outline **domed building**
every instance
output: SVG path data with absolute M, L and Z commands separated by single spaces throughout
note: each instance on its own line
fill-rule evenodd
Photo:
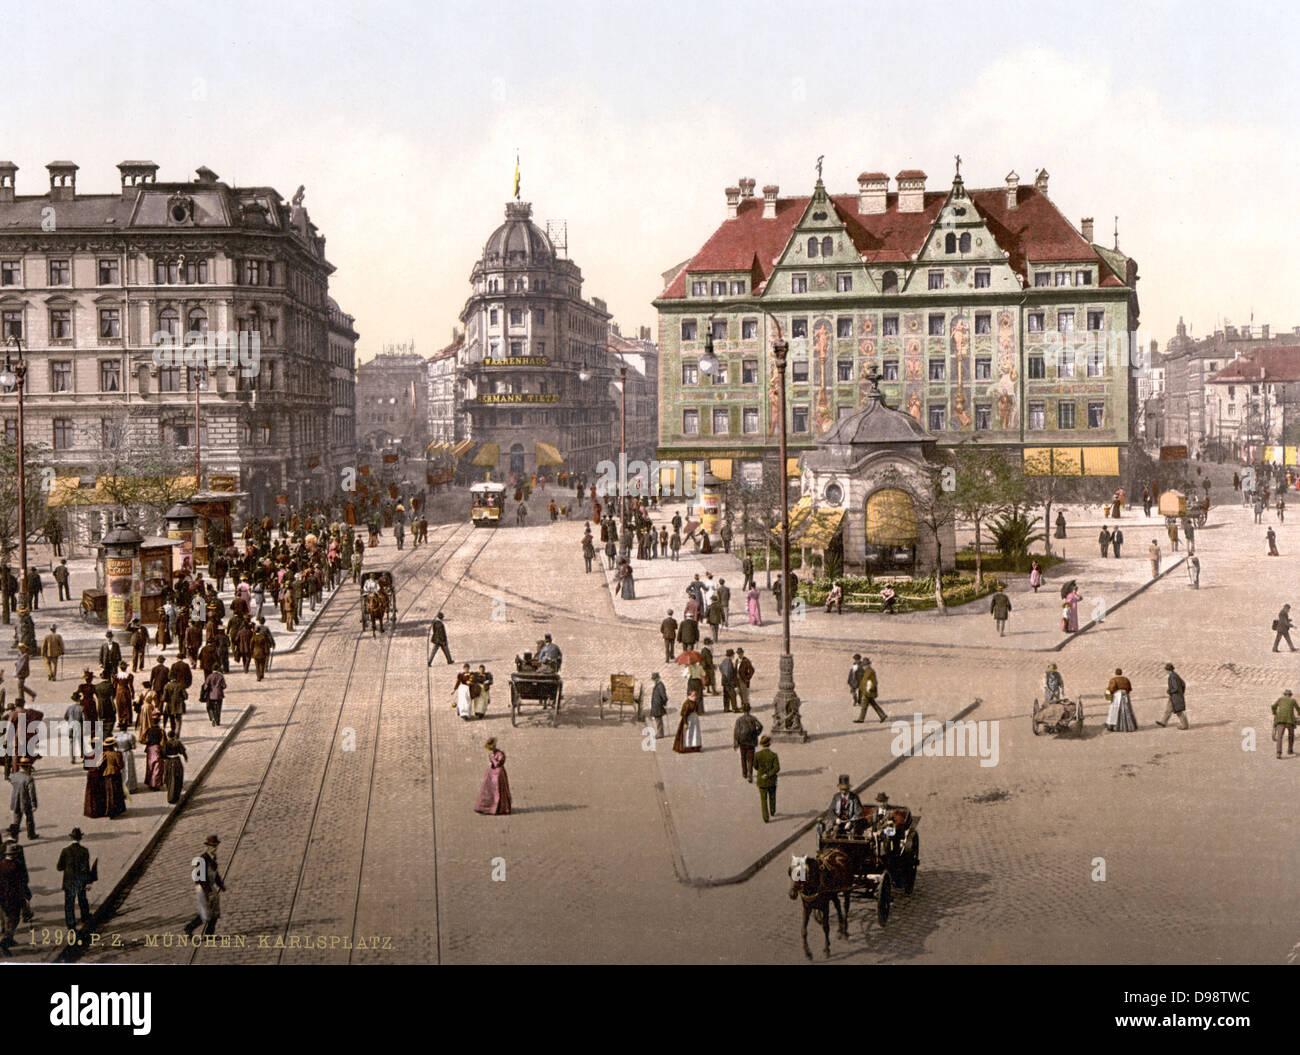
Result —
M 472 291 L 460 315 L 466 336 L 457 363 L 457 435 L 476 444 L 462 453 L 477 479 L 488 473 L 496 480 L 522 479 L 539 470 L 593 473 L 600 460 L 617 460 L 619 444 L 616 376 L 605 349 L 610 315 L 600 299 L 583 300 L 581 271 L 533 220 L 530 202 L 507 202 L 504 222 L 489 236 L 471 274 Z

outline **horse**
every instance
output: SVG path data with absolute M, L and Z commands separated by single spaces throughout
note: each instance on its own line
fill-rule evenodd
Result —
M 366 608 L 365 613 L 368 617 L 369 625 L 372 632 L 372 637 L 376 636 L 376 630 L 383 633 L 385 615 L 387 611 L 387 597 L 381 590 L 366 596 L 365 604 Z
M 815 856 L 793 856 L 788 872 L 792 881 L 789 896 L 792 900 L 798 897 L 802 900 L 803 913 L 801 934 L 805 955 L 810 961 L 813 957 L 807 942 L 808 919 L 811 913 L 816 912 L 824 934 L 824 956 L 830 958 L 829 923 L 829 905 L 834 904 L 838 919 L 838 936 L 847 939 L 852 879 L 852 870 L 849 855 L 841 849 L 831 847 Z M 844 902 L 842 911 L 838 894 L 843 894 Z

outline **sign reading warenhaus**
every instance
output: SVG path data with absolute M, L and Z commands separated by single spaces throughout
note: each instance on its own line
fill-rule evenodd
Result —
M 666 277 L 668 285 L 657 299 L 661 360 L 660 459 L 731 458 L 738 445 L 746 452 L 738 471 L 776 452 L 780 409 L 771 347 L 778 330 L 789 342 L 787 415 L 792 457 L 811 447 L 837 421 L 860 410 L 871 389 L 867 377 L 879 370 L 884 400 L 908 414 L 942 445 L 969 442 L 1021 449 L 1055 446 L 1076 448 L 1086 475 L 1115 475 L 1129 436 L 1130 346 L 1137 323 L 1136 262 L 1117 250 L 1094 245 L 1090 218 L 1076 230 L 1048 198 L 1046 171 L 1027 187 L 1011 172 L 1001 188 L 967 190 L 959 173 L 946 191 L 926 192 L 924 172 L 899 172 L 894 193 L 884 172 L 862 174 L 857 195 L 829 195 L 819 178 L 810 197 L 781 198 L 773 185 L 756 198 L 753 179 L 727 190 L 727 217 L 689 262 Z M 698 366 L 710 335 L 721 366 L 711 379 Z

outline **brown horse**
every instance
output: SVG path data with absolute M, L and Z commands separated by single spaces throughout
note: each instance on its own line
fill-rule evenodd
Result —
M 366 602 L 366 613 L 373 638 L 377 632 L 383 632 L 385 616 L 387 611 L 387 596 L 381 591 L 367 595 Z
M 806 958 L 813 959 L 807 942 L 808 921 L 811 913 L 816 912 L 824 934 L 824 954 L 828 959 L 830 955 L 829 926 L 829 906 L 834 904 L 838 919 L 838 936 L 848 939 L 848 920 L 852 882 L 852 871 L 849 856 L 843 850 L 832 848 L 823 851 L 816 856 L 793 857 L 788 871 L 792 881 L 789 898 L 801 898 L 803 911 L 801 935 Z M 843 894 L 844 901 L 842 911 L 838 894 Z

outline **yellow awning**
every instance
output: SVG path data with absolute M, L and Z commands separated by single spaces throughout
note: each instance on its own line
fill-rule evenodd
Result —
M 1053 461 L 1053 475 L 1062 476 L 1077 476 L 1082 475 L 1082 456 L 1080 447 L 1058 447 L 1053 449 L 1052 457 Z
M 1288 466 L 1293 466 L 1297 464 L 1297 448 L 1294 446 L 1284 446 L 1284 464 Z
M 732 469 L 733 463 L 732 459 L 710 459 L 710 470 L 714 476 L 723 481 L 730 481 L 732 478 Z
M 1083 473 L 1087 476 L 1119 476 L 1118 447 L 1090 447 L 1083 449 Z
M 471 464 L 476 467 L 495 468 L 499 460 L 499 445 L 495 443 L 484 443 L 472 459 Z
M 805 520 L 800 533 L 792 535 L 791 544 L 803 548 L 822 550 L 827 548 L 839 532 L 845 513 L 844 508 L 822 509 L 812 512 Z
M 798 463 L 799 461 L 798 457 L 787 457 L 787 478 L 796 478 L 800 476 L 800 472 Z
M 677 470 L 675 466 L 665 466 L 661 465 L 659 469 L 659 486 L 661 493 L 665 493 L 671 495 L 678 495 L 678 491 Z
M 433 440 L 426 446 L 426 454 L 439 452 L 447 445 L 442 441 Z
M 866 540 L 868 544 L 878 546 L 912 546 L 918 542 L 914 508 L 912 498 L 907 492 L 894 488 L 886 488 L 876 491 L 868 500 L 866 510 Z
M 1026 447 L 1023 452 L 1023 473 L 1027 476 L 1044 476 L 1051 475 L 1051 448 L 1034 448 Z
M 450 449 L 454 458 L 458 459 L 462 457 L 475 446 L 474 441 L 470 440 L 462 440 Z
M 536 464 L 540 467 L 562 467 L 564 463 L 563 459 L 555 446 L 547 442 L 537 441 L 535 447 Z

